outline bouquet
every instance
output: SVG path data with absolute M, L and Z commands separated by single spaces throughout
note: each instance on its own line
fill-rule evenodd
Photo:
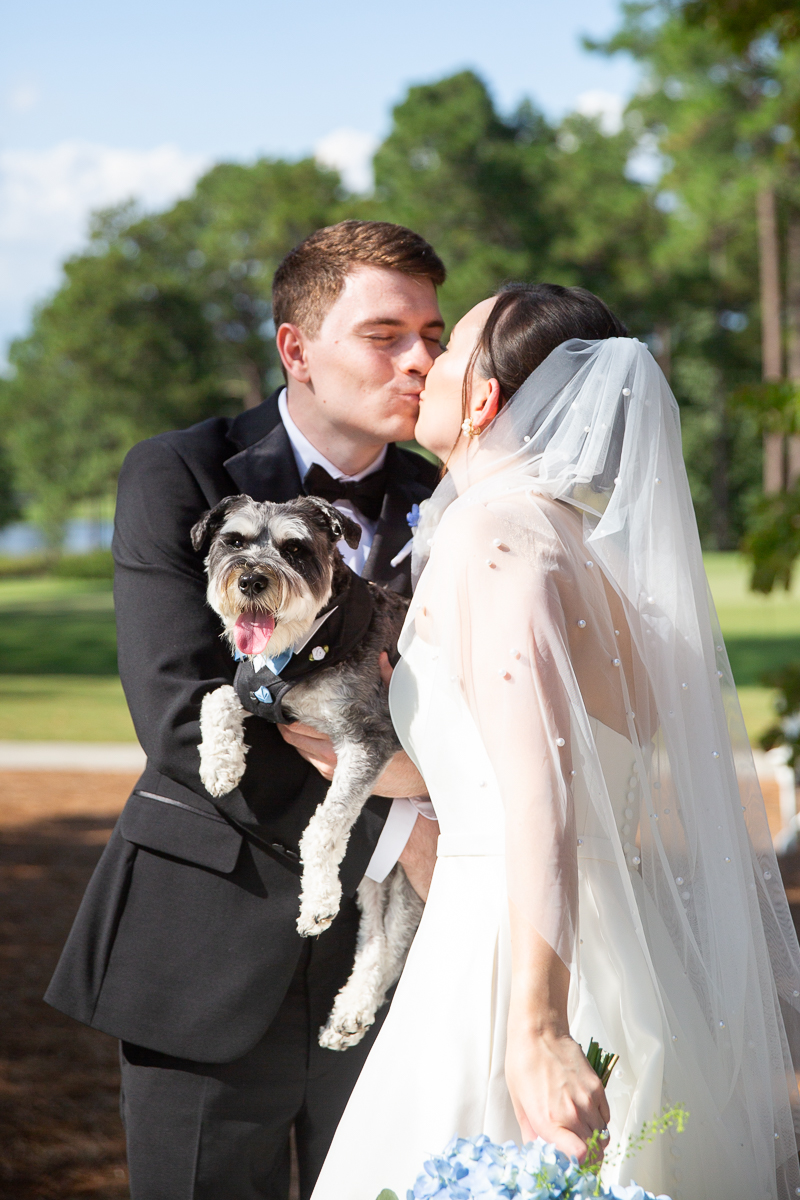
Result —
M 424 1171 L 407 1194 L 407 1200 L 587 1200 L 591 1196 L 603 1200 L 670 1200 L 665 1196 L 657 1197 L 634 1183 L 626 1186 L 613 1183 L 608 1190 L 601 1185 L 595 1168 L 582 1166 L 540 1138 L 520 1148 L 513 1142 L 496 1145 L 485 1134 L 469 1139 L 454 1137 L 440 1156 L 436 1156 L 424 1164 Z M 383 1191 L 377 1200 L 399 1200 L 393 1192 Z
M 424 1164 L 424 1171 L 406 1195 L 406 1200 L 585 1200 L 590 1197 L 606 1200 L 671 1200 L 666 1196 L 656 1196 L 634 1183 L 628 1185 L 612 1184 L 607 1190 L 600 1182 L 602 1133 L 596 1131 L 589 1140 L 586 1160 L 583 1166 L 540 1138 L 519 1148 L 514 1141 L 496 1145 L 484 1134 L 471 1138 L 453 1137 L 441 1155 L 433 1157 Z M 672 1126 L 682 1132 L 688 1113 L 678 1105 L 643 1125 L 638 1136 L 628 1144 L 624 1158 Z M 605 1051 L 591 1038 L 586 1058 L 606 1088 L 618 1056 Z M 399 1200 L 394 1192 L 385 1189 L 376 1200 Z

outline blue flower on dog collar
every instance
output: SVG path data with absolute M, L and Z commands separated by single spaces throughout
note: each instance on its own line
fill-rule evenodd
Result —
M 252 693 L 253 698 L 261 703 L 270 704 L 274 701 L 271 693 L 263 684 L 258 690 Z

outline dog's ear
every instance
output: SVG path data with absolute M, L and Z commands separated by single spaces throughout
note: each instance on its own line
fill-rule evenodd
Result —
M 315 496 L 310 496 L 306 498 L 316 506 L 324 517 L 336 541 L 343 539 L 351 549 L 357 549 L 361 540 L 362 530 L 360 525 L 327 501 Z
M 200 551 L 211 537 L 216 533 L 233 510 L 249 498 L 243 495 L 227 497 L 215 506 L 204 513 L 191 529 L 190 534 L 192 545 L 195 551 Z

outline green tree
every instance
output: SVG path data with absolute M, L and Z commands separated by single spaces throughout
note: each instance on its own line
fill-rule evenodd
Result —
M 503 279 L 540 277 L 552 231 L 544 200 L 552 173 L 551 151 L 555 133 L 530 103 L 525 103 L 507 120 L 498 115 L 485 83 L 469 70 L 438 82 L 411 88 L 403 101 L 393 111 L 393 128 L 375 156 L 376 200 L 364 206 L 365 214 L 411 226 L 432 242 L 446 263 L 449 277 L 442 293 L 442 310 L 449 325 L 475 303 L 490 294 Z
M 263 160 L 247 167 L 221 163 L 201 179 L 191 196 L 159 215 L 142 217 L 131 204 L 99 214 L 92 220 L 88 248 L 65 263 L 63 284 L 52 299 L 35 311 L 31 335 L 13 343 L 9 355 L 14 375 L 0 384 L 0 405 L 18 487 L 53 550 L 60 548 L 69 511 L 77 501 L 111 492 L 124 454 L 135 441 L 154 433 L 260 402 L 265 387 L 275 383 L 276 360 L 272 343 L 270 280 L 279 259 L 309 232 L 335 218 L 340 204 L 339 177 L 308 160 L 292 163 Z
M 731 403 L 732 394 L 743 385 L 755 383 L 761 376 L 759 269 L 756 198 L 763 179 L 771 171 L 777 142 L 763 131 L 766 108 L 781 88 L 776 79 L 783 60 L 773 46 L 752 45 L 743 56 L 708 26 L 687 24 L 680 5 L 664 0 L 624 3 L 622 27 L 612 39 L 596 48 L 606 53 L 627 52 L 642 66 L 642 85 L 626 111 L 626 122 L 661 159 L 664 171 L 654 187 L 654 201 L 667 216 L 664 234 L 651 247 L 650 263 L 668 285 L 661 293 L 662 319 L 669 326 L 673 385 L 682 410 L 685 455 L 701 530 L 708 545 L 724 548 L 736 547 L 743 535 L 749 511 L 760 492 L 762 471 L 759 432 L 752 414 Z
M 800 11 L 795 0 L 717 0 L 688 0 L 684 7 L 684 15 L 690 24 L 702 24 L 715 33 L 729 40 L 736 50 L 745 50 L 756 37 L 769 33 L 781 40 L 795 40 L 800 38 Z

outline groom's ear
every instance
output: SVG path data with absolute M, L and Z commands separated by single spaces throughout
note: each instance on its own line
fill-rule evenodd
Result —
M 306 350 L 306 339 L 302 330 L 297 326 L 286 321 L 280 325 L 276 332 L 276 344 L 285 372 L 299 382 L 307 384 L 310 380 L 310 372 Z

